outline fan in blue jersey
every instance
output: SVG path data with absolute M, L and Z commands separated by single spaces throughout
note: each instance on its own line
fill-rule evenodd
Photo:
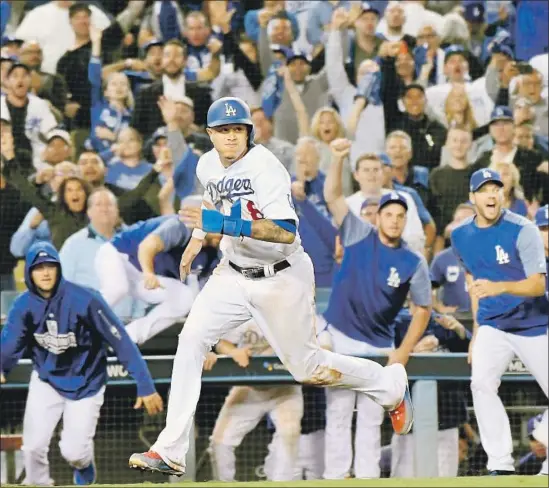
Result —
M 157 217 L 136 223 L 119 233 L 109 242 L 102 245 L 96 253 L 95 266 L 99 280 L 101 293 L 109 305 L 113 306 L 125 297 L 129 295 L 151 305 L 156 305 L 148 314 L 127 324 L 127 330 L 131 338 L 138 344 L 142 344 L 152 337 L 184 318 L 189 312 L 196 293 L 189 286 L 179 281 L 179 262 L 185 247 L 190 238 L 190 231 L 178 219 L 176 215 Z
M 17 298 L 2 329 L 0 343 L 2 354 L 0 358 L 1 381 L 5 383 L 5 377 L 26 352 L 30 355 L 33 365 L 23 424 L 23 450 L 27 485 L 54 485 L 49 472 L 48 453 L 50 442 L 59 421 L 63 416 L 63 427 L 59 444 L 61 454 L 74 469 L 74 484 L 85 485 L 93 483 L 96 477 L 93 440 L 103 401 L 107 376 L 107 344 L 113 349 L 119 359 L 137 383 L 137 408 L 144 404 L 150 415 L 163 410 L 162 399 L 157 393 L 145 362 L 125 331 L 124 326 L 97 292 L 64 280 L 58 253 L 50 243 L 39 242 L 31 246 L 26 256 L 25 279 L 28 290 Z
M 428 268 L 425 258 L 408 247 L 402 239 L 407 216 L 408 203 L 401 193 L 389 192 L 381 197 L 376 218 L 378 228 L 351 212 L 342 191 L 342 166 L 351 145 L 349 140 L 339 139 L 331 143 L 333 159 L 326 181 L 324 195 L 334 221 L 340 228 L 341 240 L 344 247 L 344 256 L 340 268 L 335 275 L 328 307 L 324 315 L 334 351 L 343 354 L 360 355 L 380 353 L 389 355 L 389 363 L 406 364 L 410 353 L 425 331 L 431 312 L 431 287 Z M 350 472 L 352 455 L 351 426 L 355 402 L 357 403 L 357 421 L 354 471 L 357 478 L 380 477 L 381 436 L 380 429 L 384 412 L 368 398 L 351 392 L 327 389 L 326 458 L 331 460 L 325 467 L 324 479 L 342 479 Z M 409 329 L 400 346 L 394 350 L 395 337 L 393 323 L 409 295 L 416 306 Z
M 469 360 L 472 365 L 471 387 L 475 413 L 479 427 L 481 442 L 488 456 L 487 469 L 494 475 L 514 473 L 513 444 L 508 416 L 498 393 L 501 377 L 515 355 L 524 363 L 547 396 L 548 392 L 548 361 L 549 351 L 547 318 L 549 306 L 545 293 L 546 264 L 542 239 L 539 231 L 531 221 L 503 208 L 503 184 L 499 173 L 489 169 L 479 169 L 470 178 L 470 199 L 476 207 L 476 216 L 468 218 L 451 233 L 452 246 L 464 269 L 471 300 L 474 322 L 473 336 L 469 350 Z M 547 446 L 547 423 L 543 444 Z

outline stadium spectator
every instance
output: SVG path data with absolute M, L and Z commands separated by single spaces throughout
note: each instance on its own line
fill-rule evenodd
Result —
M 418 77 L 417 81 L 425 87 L 444 83 L 446 80 L 444 73 L 444 50 L 440 47 L 441 43 L 441 39 L 437 31 L 433 25 L 429 24 L 424 24 L 419 30 L 417 36 L 417 45 L 413 52 Z
M 163 125 L 161 112 L 157 105 L 159 98 L 163 95 L 167 97 L 177 99 L 184 95 L 190 97 L 194 104 L 198 124 L 202 124 L 206 113 L 211 101 L 210 88 L 191 83 L 195 81 L 201 82 L 213 80 L 219 74 L 220 64 L 219 56 L 222 45 L 218 40 L 209 44 L 212 54 L 211 64 L 194 73 L 186 69 L 186 62 L 187 54 L 185 45 L 176 40 L 170 40 L 164 45 L 162 62 L 163 72 L 162 78 L 145 87 L 138 93 L 135 104 L 135 108 L 130 125 L 139 131 L 145 139 L 148 139 L 159 126 Z
M 515 82 L 516 95 L 510 92 L 510 103 L 513 107 L 518 99 L 523 99 L 527 101 L 534 110 L 536 123 L 539 127 L 539 134 L 546 137 L 549 137 L 549 107 L 547 99 L 542 97 L 543 81 L 542 74 L 533 69 L 524 73 L 513 79 L 513 83 Z
M 44 146 L 41 136 L 45 135 L 58 124 L 46 101 L 30 93 L 31 83 L 31 70 L 24 64 L 17 62 L 12 64 L 7 72 L 7 76 L 10 88 L 6 94 L 0 98 L 0 110 L 3 116 L 8 119 L 11 123 L 15 147 L 19 149 L 24 149 L 32 152 L 33 165 L 38 169 L 42 166 L 41 157 Z
M 81 31 L 75 28 L 75 24 L 82 25 L 86 23 L 102 30 L 106 29 L 110 24 L 109 18 L 96 6 L 73 1 L 61 0 L 55 0 L 39 6 L 29 11 L 17 29 L 16 35 L 26 41 L 36 40 L 42 48 L 44 58 L 41 69 L 45 72 L 55 74 L 58 62 L 66 52 L 74 48 L 76 42 L 78 42 Z
M 429 202 L 430 195 L 429 184 L 429 170 L 425 166 L 415 165 L 413 167 L 410 163 L 412 155 L 413 146 L 411 137 L 404 131 L 397 130 L 392 132 L 387 136 L 386 141 L 385 151 L 391 162 L 393 182 L 415 189 L 425 204 Z
M 176 1 L 162 1 L 155 0 L 148 8 L 145 13 L 141 22 L 138 38 L 138 43 L 141 48 L 153 39 L 157 39 L 164 42 L 174 39 L 182 40 L 184 27 L 184 18 L 182 10 Z
M 302 241 L 302 245 L 313 261 L 316 285 L 320 287 L 330 287 L 335 269 L 334 253 L 337 230 L 332 224 L 330 215 L 323 195 L 325 179 L 325 174 L 319 170 L 320 156 L 320 149 L 318 141 L 311 137 L 299 138 L 295 151 L 295 174 L 292 178 L 292 196 L 299 218 L 299 230 Z
M 13 64 L 16 60 L 15 58 L 2 54 L 0 58 L 0 95 L 4 96 L 7 94 L 8 90 L 7 72 L 8 72 Z
M 346 202 L 350 210 L 359 217 L 362 204 L 365 200 L 373 198 L 380 200 L 383 195 L 390 194 L 391 190 L 383 188 L 383 182 L 384 178 L 383 169 L 383 164 L 378 156 L 374 154 L 365 154 L 359 158 L 356 164 L 356 169 L 353 174 L 354 178 L 358 184 L 360 189 L 355 193 L 347 198 Z M 403 237 L 410 247 L 418 252 L 423 253 L 425 245 L 425 236 L 421 222 L 418 215 L 417 208 L 411 196 L 404 192 L 400 193 L 408 204 L 407 221 L 404 228 Z
M 101 55 L 104 63 L 110 63 L 117 48 L 121 45 L 124 36 L 129 30 L 134 21 L 140 14 L 144 6 L 144 2 L 138 1 L 128 2 L 127 8 L 117 16 L 116 21 L 103 30 L 93 22 L 92 18 L 94 10 L 85 3 L 73 3 L 68 10 L 72 29 L 71 34 L 72 42 L 65 50 L 57 65 L 57 72 L 65 79 L 69 92 L 69 99 L 65 107 L 66 122 L 71 132 L 77 157 L 79 155 L 89 134 L 91 123 L 91 86 L 88 80 L 88 66 L 90 61 L 92 45 L 90 35 L 90 28 L 102 30 L 101 47 Z
M 412 141 L 412 160 L 408 163 L 412 166 L 424 166 L 430 169 L 437 167 L 440 163 L 441 157 L 441 150 L 447 135 L 446 130 L 442 124 L 435 120 L 431 120 L 426 114 L 426 105 L 425 92 L 423 86 L 419 84 L 412 83 L 405 87 L 402 94 L 402 99 L 405 111 L 403 112 L 402 116 L 391 121 L 391 127 L 396 130 L 400 130 L 406 132 L 410 137 Z
M 45 135 L 45 139 L 46 145 L 42 153 L 41 158 L 42 162 L 48 165 L 53 166 L 65 161 L 73 161 L 73 145 L 69 133 L 64 130 L 55 128 Z M 42 168 L 46 167 L 48 166 L 43 165 Z
M 541 421 L 543 414 L 539 414 L 534 417 L 530 418 L 527 423 L 527 431 L 529 447 L 530 451 L 517 461 L 517 474 L 522 475 L 528 475 L 547 474 L 547 448 L 533 436 L 534 431 Z
M 42 48 L 38 42 L 34 40 L 30 40 L 25 42 L 21 47 L 19 58 L 22 63 L 29 67 L 31 71 L 31 89 L 34 94 L 41 98 L 50 102 L 50 106 L 58 122 L 63 121 L 65 105 L 67 102 L 67 87 L 65 81 L 61 75 L 44 72 L 41 68 L 43 60 Z
M 404 2 L 391 0 L 386 6 L 383 18 L 380 21 L 377 27 L 377 32 L 386 40 L 390 42 L 404 41 L 410 50 L 415 47 L 416 40 L 414 36 L 409 34 L 405 31 L 404 26 L 407 21 Z M 417 28 L 416 24 L 413 29 Z
M 482 153 L 473 166 L 474 170 L 485 167 L 493 163 L 504 162 L 513 162 L 520 172 L 526 200 L 531 203 L 535 200 L 543 204 L 548 199 L 547 186 L 548 181 L 547 174 L 537 171 L 543 161 L 539 153 L 518 147 L 514 144 L 514 127 L 512 113 L 508 107 L 496 107 L 492 114 L 490 122 L 490 134 L 494 142 L 493 150 Z
M 428 203 L 428 207 L 431 211 L 440 237 L 445 228 L 450 222 L 457 206 L 469 200 L 469 181 L 473 170 L 468 160 L 468 155 L 472 142 L 471 130 L 466 126 L 456 126 L 449 129 L 446 144 L 450 159 L 448 164 L 432 170 L 429 177 L 429 186 L 431 194 L 431 199 Z M 438 251 L 444 246 L 439 242 L 436 247 Z
M 259 107 L 255 107 L 251 109 L 252 120 L 254 124 L 255 132 L 255 142 L 264 146 L 275 154 L 289 172 L 291 173 L 295 172 L 294 163 L 295 146 L 286 141 L 273 136 L 273 119 L 267 117 L 263 109 Z
M 121 130 L 129 126 L 134 101 L 129 81 L 126 75 L 122 73 L 112 73 L 107 79 L 103 91 L 101 54 L 102 32 L 92 28 L 89 33 L 92 45 L 91 56 L 88 68 L 88 80 L 91 86 L 91 120 L 90 141 L 92 149 L 98 152 L 108 149 L 116 140 Z
M 88 199 L 87 212 L 89 220 L 88 225 L 72 235 L 67 239 L 60 250 L 60 260 L 64 276 L 68 281 L 99 291 L 99 280 L 94 265 L 95 256 L 100 246 L 105 242 L 113 238 L 116 232 L 120 230 L 120 218 L 116 196 L 105 187 L 98 187 L 92 191 Z M 138 312 L 138 304 L 130 297 L 126 297 L 112 309 L 119 317 L 126 321 Z M 84 254 L 87 259 L 81 259 Z

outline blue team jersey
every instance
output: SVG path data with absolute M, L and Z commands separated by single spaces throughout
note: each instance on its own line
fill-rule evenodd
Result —
M 190 232 L 184 224 L 174 215 L 156 217 L 135 223 L 122 232 L 116 235 L 110 242 L 119 252 L 128 256 L 129 260 L 137 269 L 141 271 L 141 267 L 138 260 L 138 252 L 139 244 L 150 234 L 156 234 L 161 238 L 164 244 L 164 250 L 156 255 L 154 261 L 154 270 L 157 275 L 175 278 L 179 278 L 179 265 L 181 256 L 190 238 Z
M 451 239 L 453 248 L 464 269 L 475 279 L 485 279 L 496 282 L 505 281 L 521 281 L 536 273 L 546 274 L 545 254 L 540 232 L 534 224 L 525 218 L 513 213 L 505 209 L 496 224 L 487 228 L 478 228 L 474 217 L 467 219 L 452 232 Z M 487 325 L 515 334 L 533 336 L 547 333 L 547 316 L 549 308 L 546 296 L 531 298 L 506 294 L 498 296 L 484 298 L 479 301 L 479 307 L 476 319 L 480 326 Z
M 437 254 L 433 260 L 430 270 L 433 287 L 442 287 L 441 300 L 445 306 L 457 306 L 459 312 L 467 312 L 471 310 L 470 298 L 466 285 L 465 274 L 452 248 L 450 247 Z
M 349 337 L 379 347 L 391 347 L 394 342 L 394 320 L 404 304 L 409 291 L 414 304 L 428 307 L 431 303 L 431 289 L 428 266 L 424 258 L 410 249 L 402 242 L 400 246 L 395 248 L 384 245 L 381 241 L 375 228 L 349 211 L 341 227 L 342 244 L 345 248 L 343 261 L 335 276 L 327 310 L 324 315 L 327 322 Z
M 117 356 L 136 381 L 139 397 L 154 394 L 155 388 L 147 367 L 136 346 L 127 334 L 124 326 L 98 292 L 64 280 L 61 275 L 62 271 L 58 253 L 50 243 L 38 242 L 32 246 L 26 256 L 25 279 L 28 290 L 16 299 L 1 333 L 0 344 L 2 353 L 0 357 L 0 370 L 6 375 L 22 356 L 28 351 L 40 379 L 48 383 L 62 396 L 72 400 L 77 400 L 94 395 L 107 383 L 107 344 L 112 347 Z M 45 257 L 59 266 L 58 282 L 50 299 L 43 298 L 37 291 L 30 277 L 30 268 L 36 259 Z

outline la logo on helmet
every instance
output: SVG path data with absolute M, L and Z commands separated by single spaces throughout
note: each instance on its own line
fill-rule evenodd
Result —
M 225 103 L 225 114 L 227 117 L 236 116 L 237 113 L 235 108 L 227 103 Z

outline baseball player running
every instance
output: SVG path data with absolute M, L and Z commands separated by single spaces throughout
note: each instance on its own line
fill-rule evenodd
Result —
M 487 468 L 494 476 L 514 473 L 513 446 L 509 420 L 498 392 L 501 377 L 516 353 L 548 396 L 548 330 L 547 317 L 549 309 L 545 291 L 546 264 L 542 239 L 539 231 L 532 222 L 502 207 L 503 201 L 502 181 L 498 173 L 489 169 L 479 169 L 470 178 L 470 199 L 476 207 L 477 215 L 467 219 L 451 233 L 452 247 L 464 267 L 471 300 L 474 322 L 473 336 L 469 350 L 469 359 L 472 364 L 471 391 L 482 444 L 488 456 Z M 547 427 L 543 444 L 547 446 Z
M 99 280 L 101 293 L 109 305 L 113 306 L 128 294 L 147 303 L 157 305 L 144 316 L 133 321 L 127 325 L 127 332 L 135 343 L 142 344 L 187 315 L 194 299 L 195 294 L 190 287 L 179 281 L 178 276 L 179 260 L 190 237 L 190 233 L 184 224 L 175 216 L 163 216 L 141 221 L 134 224 L 115 236 L 111 241 L 104 244 L 98 249 L 95 260 L 95 266 Z
M 265 415 L 269 414 L 276 427 L 272 442 L 277 445 L 276 458 L 273 462 L 273 470 L 267 474 L 269 480 L 278 481 L 287 481 L 293 478 L 297 458 L 303 408 L 303 398 L 300 386 L 287 385 L 285 386 L 265 386 L 261 387 L 237 386 L 232 387 L 218 416 L 210 441 L 210 452 L 214 479 L 222 481 L 234 481 L 236 469 L 235 448 L 239 446 L 245 436 L 254 429 Z M 249 322 L 224 336 L 215 347 L 217 353 L 231 356 L 241 367 L 248 367 L 250 356 L 275 354 L 257 326 L 253 321 Z
M 144 404 L 149 414 L 155 414 L 163 409 L 162 399 L 157 393 L 146 365 L 137 348 L 129 338 L 123 325 L 98 293 L 89 289 L 64 280 L 57 251 L 51 244 L 41 241 L 31 247 L 26 255 L 25 280 L 28 290 L 16 299 L 2 330 L 0 344 L 2 353 L 0 360 L 1 382 L 5 383 L 5 377 L 26 351 L 30 352 L 34 367 L 30 380 L 23 425 L 23 448 L 26 477 L 24 485 L 52 485 L 53 481 L 50 477 L 48 458 L 49 445 L 56 426 L 63 416 L 63 428 L 59 445 L 61 454 L 73 468 L 74 484 L 85 485 L 93 483 L 96 477 L 93 440 L 103 400 L 107 375 L 107 342 L 137 383 L 136 409 Z
M 390 412 L 394 428 L 399 434 L 409 431 L 413 418 L 405 368 L 399 364 L 384 367 L 372 361 L 345 356 L 320 349 L 315 332 L 314 276 L 311 261 L 302 248 L 297 230 L 298 220 L 292 204 L 289 174 L 275 156 L 263 146 L 253 144 L 254 131 L 248 106 L 241 99 L 228 97 L 219 99 L 211 105 L 207 115 L 207 131 L 215 148 L 200 157 L 197 167 L 197 177 L 206 189 L 204 198 L 206 209 L 183 208 L 179 215 L 184 222 L 195 229 L 181 261 L 182 274 L 188 273 L 193 260 L 200 250 L 206 233 L 224 233 L 221 246 L 224 258 L 196 299 L 180 336 L 172 374 L 172 386 L 169 400 L 166 426 L 149 452 L 132 454 L 129 461 L 130 467 L 179 475 L 185 472 L 185 458 L 189 445 L 189 435 L 201 386 L 201 372 L 206 352 L 226 333 L 253 318 L 270 345 L 296 380 L 303 383 L 350 388 L 366 394 Z

